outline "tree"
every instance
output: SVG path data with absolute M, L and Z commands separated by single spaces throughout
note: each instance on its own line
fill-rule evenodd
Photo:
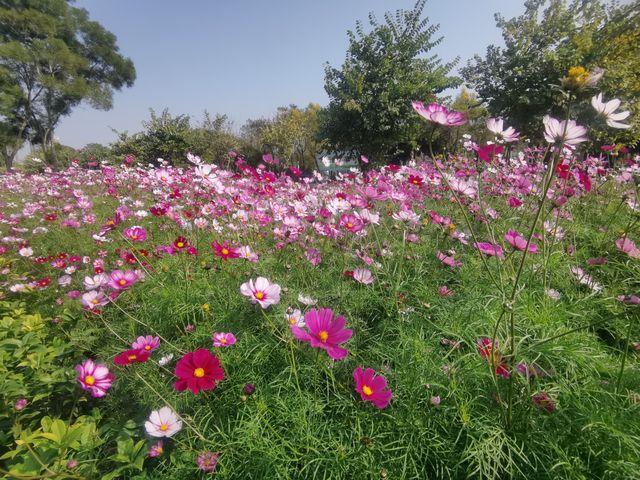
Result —
M 289 164 L 293 164 L 310 170 L 315 168 L 315 155 L 319 149 L 318 135 L 319 123 L 318 113 L 321 107 L 317 104 L 311 103 L 305 109 L 301 109 L 294 105 L 279 108 L 275 119 L 263 129 L 261 138 L 264 149 Z
M 502 31 L 505 47 L 489 45 L 484 58 L 477 55 L 461 71 L 467 85 L 475 90 L 487 104 L 491 115 L 505 118 L 512 125 L 530 137 L 540 138 L 542 116 L 548 113 L 560 114 L 553 110 L 561 103 L 559 95 L 550 85 L 559 83 L 570 67 L 581 66 L 589 69 L 605 67 L 605 74 L 598 87 L 609 95 L 621 97 L 636 113 L 640 107 L 640 86 L 638 80 L 640 73 L 640 34 L 637 3 L 629 5 L 605 4 L 598 0 L 574 0 L 568 4 L 565 0 L 527 0 L 524 15 L 507 20 L 499 14 L 495 16 L 497 25 Z M 638 128 L 630 132 L 616 132 L 617 136 L 638 139 Z
M 135 79 L 135 71 L 132 61 L 119 55 L 115 36 L 106 30 L 98 23 L 90 20 L 86 10 L 70 6 L 65 0 L 3 0 L 0 4 L 0 63 L 6 80 L 1 83 L 5 96 L 9 87 L 18 87 L 21 92 L 13 110 L 1 112 L 3 122 L 17 125 L 16 137 L 18 141 L 26 131 L 31 141 L 42 146 L 48 163 L 55 166 L 57 160 L 53 140 L 54 131 L 62 117 L 70 114 L 73 108 L 85 100 L 95 108 L 111 109 L 113 91 L 132 85 Z
M 338 148 L 356 148 L 369 157 L 388 158 L 398 156 L 409 157 L 416 146 L 420 127 L 420 120 L 412 111 L 411 100 L 435 100 L 435 94 L 459 84 L 459 79 L 447 76 L 457 61 L 443 64 L 436 55 L 427 56 L 427 52 L 442 41 L 442 37 L 436 39 L 432 38 L 439 26 L 429 24 L 428 18 L 421 19 L 426 0 L 418 0 L 411 11 L 398 10 L 393 14 L 388 12 L 384 15 L 385 23 L 379 23 L 373 14 L 369 13 L 370 32 L 366 33 L 361 22 L 356 23 L 355 32 L 348 31 L 349 43 L 345 62 L 340 70 L 327 64 L 325 68 L 325 89 L 331 101 L 321 116 L 321 133 L 331 145 Z
M 230 150 L 234 150 L 238 148 L 239 144 L 239 140 L 232 132 L 233 125 L 226 114 L 216 114 L 212 117 L 206 110 L 204 113 L 204 119 L 200 127 L 193 129 L 192 136 L 192 142 L 193 146 L 192 153 L 196 153 L 204 159 L 218 163 L 229 162 L 230 158 L 228 154 Z

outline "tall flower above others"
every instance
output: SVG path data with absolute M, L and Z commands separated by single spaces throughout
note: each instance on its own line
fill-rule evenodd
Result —
M 154 437 L 170 437 L 182 429 L 182 422 L 174 411 L 170 408 L 165 406 L 157 410 L 152 411 L 148 419 L 145 423 L 145 429 L 148 434 Z
M 630 114 L 629 110 L 617 113 L 613 113 L 620 107 L 621 101 L 618 99 L 614 99 L 604 103 L 602 93 L 600 93 L 596 96 L 592 97 L 591 102 L 592 105 L 597 112 L 605 118 L 607 125 L 613 128 L 624 129 L 632 128 L 627 124 L 620 123 L 620 121 L 625 120 Z
M 504 128 L 504 123 L 503 119 L 499 118 L 489 118 L 486 122 L 487 129 L 494 133 L 497 137 L 507 143 L 514 142 L 518 140 L 519 134 L 513 127 Z
M 125 290 L 138 281 L 138 276 L 135 271 L 127 270 L 129 271 L 115 270 L 110 274 L 110 281 L 108 282 L 108 286 L 116 290 Z
M 270 305 L 279 304 L 281 288 L 278 284 L 272 283 L 267 279 L 263 277 L 258 277 L 255 282 L 251 279 L 247 282 L 243 283 L 240 288 L 241 293 L 249 298 L 252 303 L 259 303 L 262 308 L 265 309 Z
M 295 324 L 290 325 L 291 330 L 294 337 L 301 341 L 310 343 L 311 347 L 324 349 L 331 358 L 335 360 L 340 360 L 347 356 L 348 352 L 346 349 L 339 346 L 349 340 L 353 334 L 352 330 L 344 328 L 345 324 L 345 320 L 343 316 L 339 315 L 334 318 L 332 309 L 327 308 L 322 308 L 318 310 L 312 309 L 307 312 L 304 317 L 304 321 L 306 325 L 307 332 Z
M 212 390 L 216 388 L 216 382 L 224 379 L 224 371 L 220 366 L 220 360 L 206 349 L 202 348 L 192 352 L 186 353 L 177 363 L 175 369 L 175 374 L 179 379 L 175 382 L 174 387 L 177 391 L 182 391 L 188 388 L 192 393 L 197 394 L 202 390 Z
M 111 388 L 114 377 L 106 366 L 102 364 L 95 364 L 91 359 L 87 359 L 81 365 L 76 365 L 75 369 L 78 374 L 77 378 L 82 388 L 90 391 L 92 396 L 97 398 L 105 396 L 108 389 Z
M 387 382 L 384 376 L 377 375 L 373 369 L 369 368 L 363 371 L 363 367 L 359 367 L 354 370 L 353 375 L 356 385 L 355 391 L 361 395 L 362 400 L 372 402 L 379 410 L 387 407 L 391 400 L 392 396 L 392 392 L 387 389 Z
M 560 121 L 547 115 L 542 119 L 545 127 L 545 131 L 544 135 L 546 140 L 550 143 L 559 143 L 573 146 L 588 140 L 586 136 L 587 130 L 585 127 L 576 124 L 575 120 L 564 121 Z
M 566 77 L 561 78 L 561 85 L 566 90 L 580 90 L 593 86 L 600 80 L 604 73 L 603 68 L 596 68 L 590 72 L 583 67 L 579 66 L 577 67 L 572 67 L 569 69 Z
M 429 121 L 446 126 L 457 126 L 465 124 L 467 120 L 464 114 L 460 112 L 450 111 L 444 106 L 434 103 L 429 104 L 426 106 L 421 101 L 413 101 L 412 106 L 417 113 Z

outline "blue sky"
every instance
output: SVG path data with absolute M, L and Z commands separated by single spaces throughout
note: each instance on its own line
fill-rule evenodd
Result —
M 142 130 L 141 122 L 149 118 L 149 108 L 160 111 L 167 107 L 172 114 L 189 114 L 194 122 L 201 121 L 203 111 L 228 114 L 237 130 L 247 118 L 271 117 L 279 106 L 291 104 L 306 106 L 310 101 L 326 105 L 328 100 L 324 90 L 324 63 L 339 67 L 343 63 L 347 46 L 347 30 L 354 29 L 356 20 L 366 22 L 370 10 L 381 20 L 385 11 L 413 8 L 414 0 L 328 0 L 317 1 L 296 0 L 76 0 L 75 6 L 87 9 L 91 17 L 117 36 L 121 53 L 133 60 L 137 71 L 135 86 L 114 94 L 114 109 L 104 112 L 82 104 L 61 122 L 55 133 L 62 143 L 78 148 L 92 142 L 107 144 L 117 139 L 111 129 L 132 133 Z M 428 0 L 425 13 L 433 24 L 441 24 L 438 32 L 445 40 L 433 50 L 446 62 L 460 56 L 460 67 L 476 53 L 483 54 L 488 44 L 503 44 L 492 14 L 499 12 L 508 18 L 521 14 L 524 9 L 522 0 Z

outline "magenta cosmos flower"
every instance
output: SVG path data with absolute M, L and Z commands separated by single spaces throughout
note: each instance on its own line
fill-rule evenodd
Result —
M 227 347 L 236 343 L 236 337 L 231 333 L 217 332 L 213 334 L 212 340 L 215 347 Z
M 177 391 L 182 391 L 188 388 L 192 393 L 197 394 L 202 390 L 213 390 L 217 386 L 216 382 L 224 379 L 224 370 L 221 368 L 219 359 L 206 349 L 202 348 L 192 352 L 186 353 L 177 363 L 175 369 L 175 374 L 179 379 L 175 382 L 174 387 Z
M 268 308 L 268 306 L 278 304 L 280 300 L 280 296 L 281 288 L 278 284 L 272 283 L 267 279 L 263 277 L 258 277 L 255 282 L 251 279 L 247 282 L 242 284 L 240 288 L 241 293 L 249 298 L 253 304 L 258 303 L 264 309 Z
M 75 369 L 78 374 L 77 378 L 82 388 L 90 391 L 92 396 L 97 398 L 105 396 L 108 389 L 111 388 L 114 377 L 109 370 L 108 367 L 102 364 L 95 364 L 91 359 L 87 359 L 82 364 L 76 365 Z
M 516 231 L 510 229 L 504 237 L 504 240 L 518 250 L 523 251 L 526 249 L 529 253 L 538 254 L 538 245 L 530 243 L 527 248 L 527 241 L 521 234 Z
M 159 337 L 154 337 L 150 335 L 140 336 L 132 343 L 132 348 L 135 349 L 149 351 L 153 351 L 157 349 L 160 345 L 160 341 Z
M 392 392 L 387 389 L 387 382 L 384 376 L 377 375 L 373 369 L 367 368 L 364 372 L 362 367 L 359 367 L 354 370 L 353 375 L 356 385 L 355 389 L 360 395 L 362 400 L 371 402 L 376 407 L 380 409 L 387 407 L 391 400 L 392 396 Z
M 487 242 L 478 242 L 474 244 L 478 250 L 482 253 L 491 256 L 503 257 L 503 250 L 500 245 L 494 244 Z
M 129 228 L 124 229 L 123 236 L 133 242 L 143 242 L 147 240 L 147 233 L 145 229 L 139 226 L 134 226 Z
M 294 324 L 290 325 L 291 331 L 295 338 L 301 341 L 310 343 L 311 347 L 324 349 L 333 360 L 340 360 L 347 356 L 348 350 L 339 346 L 349 340 L 353 334 L 352 330 L 344 328 L 345 324 L 345 320 L 343 316 L 339 315 L 334 318 L 332 309 L 327 308 L 322 308 L 318 310 L 312 309 L 307 312 L 304 317 L 304 321 L 306 325 L 307 331 L 306 331 Z
M 434 103 L 428 104 L 426 107 L 421 101 L 413 101 L 412 105 L 415 111 L 424 118 L 431 122 L 440 124 L 446 126 L 457 126 L 465 124 L 467 120 L 464 114 L 460 112 L 450 111 L 444 106 Z
M 108 283 L 108 286 L 116 290 L 125 290 L 138 281 L 138 276 L 135 271 L 130 270 L 126 271 L 118 270 L 114 270 L 110 275 L 110 279 Z

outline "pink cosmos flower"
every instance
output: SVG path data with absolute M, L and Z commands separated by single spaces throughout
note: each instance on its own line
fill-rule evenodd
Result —
M 162 455 L 164 451 L 163 448 L 163 440 L 159 440 L 158 442 L 150 447 L 148 454 L 149 457 L 153 458 L 158 457 Z
M 93 290 L 83 294 L 81 301 L 83 306 L 88 309 L 93 310 L 108 303 L 108 298 L 100 291 Z
M 310 263 L 314 266 L 317 266 L 321 261 L 321 254 L 318 250 L 313 248 L 309 248 L 305 253 L 305 256 Z
M 272 283 L 267 279 L 263 277 L 258 277 L 255 282 L 251 279 L 247 282 L 242 284 L 240 288 L 241 293 L 249 298 L 252 304 L 259 303 L 262 308 L 265 309 L 270 305 L 279 304 L 281 288 L 278 284 Z
M 90 391 L 92 396 L 97 398 L 105 396 L 108 389 L 111 388 L 114 377 L 110 372 L 107 366 L 100 364 L 95 364 L 91 359 L 87 359 L 82 364 L 76 365 L 75 369 L 78 374 L 77 378 L 82 388 Z
M 499 351 L 499 343 L 497 339 L 493 341 L 488 337 L 483 337 L 476 341 L 476 344 L 478 351 L 483 358 L 488 361 L 490 365 L 494 366 L 496 374 L 504 378 L 509 378 L 510 374 L 507 364 L 503 359 L 502 355 Z
M 239 256 L 249 261 L 249 262 L 256 263 L 259 261 L 259 257 L 256 253 L 252 251 L 250 246 L 243 246 L 238 249 Z
M 438 295 L 445 298 L 453 296 L 453 291 L 451 290 L 446 286 L 442 286 L 438 288 Z
M 301 341 L 310 343 L 311 347 L 324 349 L 332 360 L 340 360 L 347 356 L 348 350 L 339 346 L 349 340 L 353 334 L 352 330 L 344 328 L 345 324 L 345 320 L 343 316 L 339 315 L 334 318 L 332 309 L 326 308 L 322 308 L 318 310 L 312 308 L 304 315 L 304 321 L 306 325 L 307 331 L 306 331 L 294 324 L 290 325 L 291 331 L 295 338 Z
M 452 268 L 454 268 L 462 265 L 462 262 L 458 261 L 457 262 L 453 256 L 448 256 L 443 253 L 439 250 L 436 255 L 437 258 L 444 264 Z
M 553 413 L 556 408 L 555 402 L 551 399 L 547 393 L 542 391 L 532 396 L 532 401 L 539 409 L 547 411 L 549 413 Z
M 132 343 L 132 348 L 135 349 L 147 351 L 153 351 L 157 349 L 160 344 L 160 340 L 158 336 L 154 337 L 150 335 L 140 336 Z
M 492 244 L 488 242 L 478 242 L 474 244 L 478 250 L 482 253 L 491 256 L 503 257 L 503 250 L 501 246 L 496 244 Z
M 431 122 L 440 124 L 444 126 L 457 126 L 465 124 L 467 121 L 465 115 L 460 112 L 450 111 L 445 107 L 435 103 L 431 103 L 426 106 L 421 101 L 413 101 L 412 105 L 415 111 L 424 118 Z
M 212 340 L 215 347 L 227 347 L 236 343 L 236 337 L 231 333 L 217 332 L 213 334 Z
M 518 250 L 522 251 L 526 248 L 529 253 L 535 254 L 539 253 L 538 250 L 538 245 L 530 243 L 527 249 L 527 242 L 525 238 L 520 234 L 516 231 L 510 229 L 504 237 L 505 241 L 511 245 Z
M 240 253 L 237 248 L 230 247 L 226 239 L 221 245 L 216 239 L 211 245 L 214 250 L 215 255 L 220 257 L 225 261 L 230 258 L 240 258 Z
M 374 278 L 372 274 L 368 269 L 362 268 L 356 268 L 353 272 L 353 279 L 360 283 L 367 285 L 374 283 Z
M 352 233 L 356 233 L 364 229 L 364 223 L 361 218 L 355 215 L 351 214 L 344 214 L 341 218 L 339 223 L 341 227 L 348 231 Z
M 564 121 L 560 121 L 547 115 L 543 120 L 545 131 L 544 135 L 547 142 L 564 144 L 574 146 L 580 143 L 587 141 L 587 130 L 585 127 L 577 125 L 574 120 Z
M 152 411 L 148 419 L 145 423 L 145 429 L 148 434 L 154 437 L 170 437 L 182 429 L 182 422 L 174 411 L 170 408 L 165 406 L 157 410 Z
M 147 240 L 147 233 L 145 229 L 139 226 L 134 226 L 123 230 L 123 236 L 133 242 L 143 242 Z
M 356 383 L 355 391 L 360 394 L 362 400 L 372 402 L 377 409 L 383 409 L 387 407 L 392 398 L 392 392 L 387 389 L 387 382 L 385 377 L 381 375 L 377 375 L 373 369 L 369 368 L 365 370 L 361 367 L 354 369 L 353 376 Z
M 206 473 L 211 473 L 215 471 L 220 454 L 209 451 L 199 453 L 196 462 L 200 470 Z
M 617 248 L 621 251 L 625 253 L 632 258 L 640 258 L 640 250 L 633 241 L 627 238 L 619 238 L 615 243 Z
M 125 290 L 138 281 L 138 276 L 135 271 L 127 270 L 129 271 L 115 270 L 110 273 L 110 280 L 107 285 L 115 290 Z

